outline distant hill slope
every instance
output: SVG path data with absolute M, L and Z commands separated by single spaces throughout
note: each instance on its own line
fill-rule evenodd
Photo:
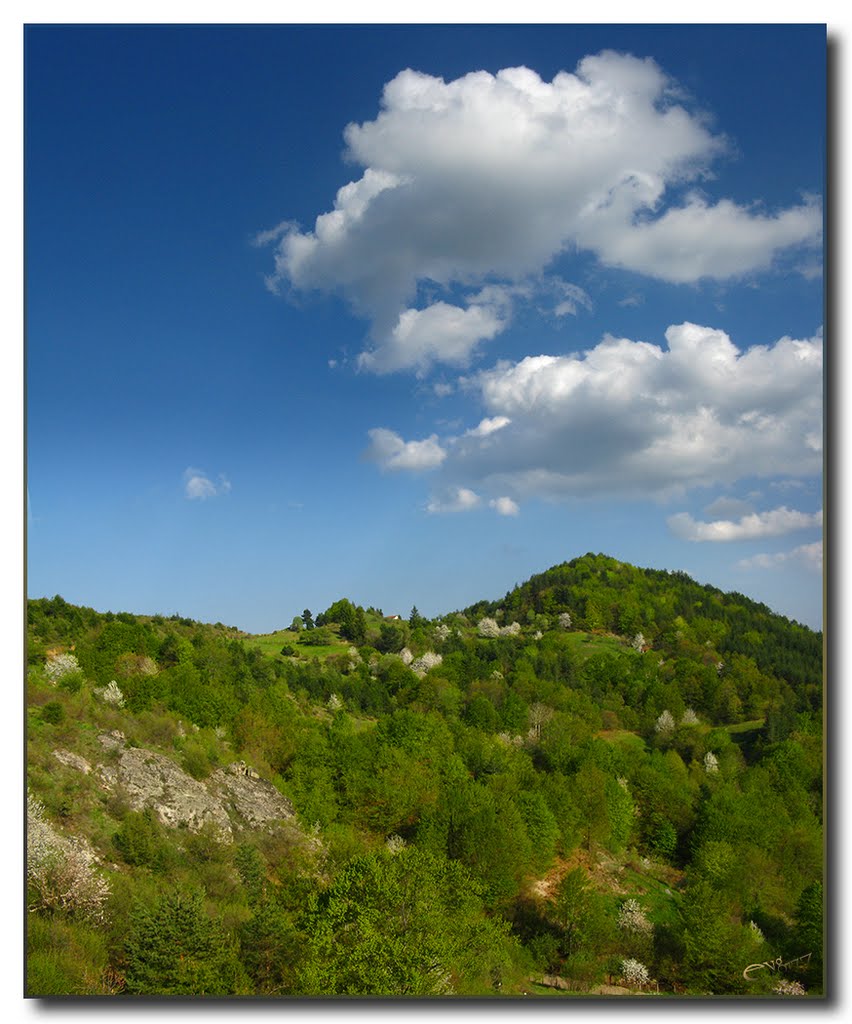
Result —
M 653 647 L 671 648 L 678 638 L 688 637 L 728 655 L 736 653 L 753 658 L 758 667 L 798 687 L 819 684 L 823 676 L 823 635 L 773 612 L 768 607 L 736 592 L 726 593 L 712 586 L 699 584 L 683 572 L 639 568 L 604 555 L 590 553 L 536 574 L 498 601 L 481 601 L 464 610 L 469 617 L 492 615 L 501 608 L 506 616 L 524 623 L 536 615 L 569 612 L 576 628 L 630 636 L 640 632 Z

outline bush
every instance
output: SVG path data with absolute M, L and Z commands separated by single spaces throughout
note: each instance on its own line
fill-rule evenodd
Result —
M 149 808 L 141 812 L 129 812 L 113 837 L 113 843 L 126 863 L 130 865 L 146 867 L 156 870 L 162 870 L 165 866 L 168 856 L 168 848 L 163 838 L 160 825 Z
M 58 688 L 72 694 L 80 693 L 84 679 L 82 672 L 69 672 L 61 677 L 58 683 Z
M 319 627 L 311 630 L 305 630 L 299 638 L 298 643 L 302 645 L 315 646 L 321 646 L 330 645 L 336 642 L 336 638 L 330 630 L 323 627 Z
M 41 712 L 41 718 L 44 722 L 54 725 L 61 723 L 65 717 L 65 711 L 63 705 L 57 702 L 49 702 L 42 707 Z
M 107 881 L 96 873 L 92 865 L 93 855 L 86 845 L 61 836 L 48 821 L 44 805 L 29 793 L 27 803 L 27 904 L 30 911 L 60 912 L 99 923 L 104 919 L 106 901 L 111 890 Z

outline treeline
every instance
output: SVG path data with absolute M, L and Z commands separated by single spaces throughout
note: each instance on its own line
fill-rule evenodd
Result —
M 30 602 L 30 785 L 53 824 L 90 838 L 112 887 L 100 929 L 68 909 L 42 908 L 30 916 L 31 985 L 143 994 L 514 994 L 530 990 L 530 977 L 560 974 L 582 991 L 606 981 L 692 994 L 771 994 L 777 977 L 743 978 L 747 964 L 812 954 L 795 981 L 813 995 L 822 987 L 822 766 L 821 675 L 810 633 L 737 596 L 723 595 L 676 574 L 650 573 L 598 556 L 586 556 L 534 578 L 498 603 L 483 603 L 431 622 L 418 614 L 391 623 L 343 598 L 317 617 L 317 625 L 351 646 L 329 657 L 266 655 L 233 630 L 184 619 L 101 614 L 56 600 Z M 166 752 L 198 779 L 239 756 L 292 800 L 307 838 L 302 844 L 251 834 L 229 848 L 206 836 L 179 833 L 101 793 L 91 778 L 58 773 L 49 753 L 56 747 L 83 752 L 97 728 L 120 728 L 136 743 Z M 799 652 L 807 684 L 785 677 L 774 647 Z M 60 647 L 78 666 L 52 682 L 47 653 Z M 111 708 L 92 696 L 115 679 L 124 703 Z M 746 651 L 730 644 L 752 632 Z

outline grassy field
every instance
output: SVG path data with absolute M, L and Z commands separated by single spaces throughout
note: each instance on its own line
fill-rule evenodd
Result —
M 312 646 L 298 643 L 301 634 L 290 630 L 281 630 L 268 634 L 251 636 L 247 642 L 251 646 L 257 646 L 266 656 L 282 658 L 281 649 L 286 645 L 292 646 L 299 656 L 314 658 L 318 660 L 324 660 L 333 655 L 346 653 L 351 645 L 347 641 L 342 640 L 329 645 Z
M 601 653 L 614 653 L 623 652 L 628 644 L 622 639 L 609 635 L 602 635 L 578 631 L 568 633 L 567 637 L 573 652 L 584 660 Z

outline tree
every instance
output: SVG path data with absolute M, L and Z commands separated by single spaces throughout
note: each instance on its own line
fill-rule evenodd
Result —
M 220 925 L 209 918 L 205 912 L 203 894 L 199 891 L 183 891 L 176 888 L 166 893 L 152 905 L 138 905 L 131 915 L 131 927 L 125 946 L 126 963 L 126 990 L 128 994 L 176 996 L 218 996 L 246 994 L 250 987 L 233 945 Z
M 405 645 L 407 633 L 407 626 L 401 621 L 386 621 L 380 625 L 380 635 L 376 643 L 376 648 L 383 653 L 398 653 Z
M 415 628 L 423 624 L 427 620 L 420 614 L 415 604 L 412 608 L 409 617 L 409 623 L 412 628 Z
M 110 893 L 109 883 L 93 868 L 94 853 L 85 842 L 72 840 L 59 834 L 48 820 L 44 805 L 29 792 L 27 798 L 27 907 L 31 911 L 61 912 L 98 924 L 105 920 L 106 902 Z
M 810 990 L 822 989 L 823 981 L 823 914 L 824 906 L 823 887 L 821 882 L 817 881 L 807 886 L 801 893 L 796 910 L 796 923 L 794 934 L 800 948 L 793 951 L 797 955 L 811 953 L 806 976 Z
M 303 622 L 306 629 L 314 629 L 314 623 L 311 612 L 308 608 L 303 610 L 302 617 Z
M 592 945 L 601 923 L 601 909 L 600 901 L 590 887 L 584 871 L 578 867 L 568 872 L 558 885 L 552 904 L 552 913 L 555 921 L 561 931 L 563 952 L 569 958 L 577 954 L 584 946 Z
M 488 978 L 506 962 L 508 925 L 490 921 L 483 913 L 478 885 L 462 866 L 410 846 L 395 852 L 375 853 L 351 859 L 327 889 L 311 897 L 301 923 L 307 937 L 306 960 L 300 974 L 304 994 L 335 995 L 433 996 L 454 993 L 460 980 Z

